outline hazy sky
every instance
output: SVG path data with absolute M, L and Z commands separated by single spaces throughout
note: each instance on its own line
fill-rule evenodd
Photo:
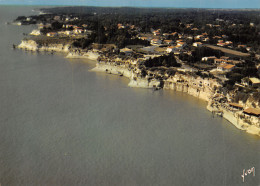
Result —
M 260 0 L 0 0 L 0 4 L 6 4 L 29 5 L 74 5 L 97 6 L 126 6 L 147 7 L 183 7 L 206 8 L 260 8 Z

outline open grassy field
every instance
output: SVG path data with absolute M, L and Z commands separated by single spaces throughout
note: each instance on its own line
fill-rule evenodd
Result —
M 225 48 L 212 45 L 205 44 L 204 46 L 208 47 L 215 50 L 219 50 L 225 53 L 241 57 L 247 57 L 251 55 L 248 53 L 243 53 L 239 51 L 234 50 Z

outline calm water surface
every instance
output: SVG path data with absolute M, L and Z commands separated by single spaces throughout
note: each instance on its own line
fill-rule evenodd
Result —
M 85 185 L 96 186 L 157 186 L 161 185 L 170 186 L 224 186 L 251 185 L 260 186 L 260 138 L 238 130 L 222 118 L 212 118 L 211 113 L 205 109 L 206 103 L 188 95 L 171 91 L 160 91 L 154 92 L 144 89 L 127 88 L 127 79 L 102 73 L 88 72 L 95 65 L 92 61 L 70 60 L 65 59 L 60 55 L 38 54 L 10 49 L 13 43 L 18 44 L 23 37 L 22 33 L 29 33 L 35 26 L 16 26 L 3 24 L 19 15 L 29 15 L 37 13 L 31 11 L 32 7 L 0 6 L 0 144 L 0 186 L 22 185 L 27 186 L 44 185 L 57 186 Z M 248 175 L 243 184 L 241 176 L 243 169 L 256 168 L 256 176 Z

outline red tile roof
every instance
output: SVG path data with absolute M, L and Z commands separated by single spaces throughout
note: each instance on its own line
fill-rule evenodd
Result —
M 244 110 L 244 113 L 251 114 L 255 115 L 260 116 L 260 109 L 252 108 L 248 108 Z
M 229 103 L 229 105 L 240 108 L 243 108 L 243 106 L 238 104 L 239 103 Z

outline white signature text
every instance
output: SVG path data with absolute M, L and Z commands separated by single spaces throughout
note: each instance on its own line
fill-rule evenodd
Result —
M 247 169 L 248 170 L 243 169 L 243 174 L 241 176 L 244 183 L 245 180 L 245 176 L 252 174 L 253 174 L 254 177 L 255 175 L 255 167 L 251 167 L 253 168 Z

